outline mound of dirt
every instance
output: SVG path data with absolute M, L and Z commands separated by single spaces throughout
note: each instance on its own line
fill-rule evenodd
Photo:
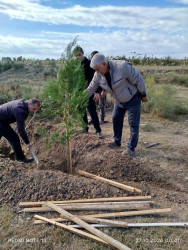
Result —
M 114 187 L 110 187 L 106 184 L 79 176 L 74 176 L 68 175 L 60 171 L 45 170 L 43 171 L 35 169 L 29 170 L 30 166 L 18 162 L 5 159 L 1 159 L 0 168 L 0 183 L 1 193 L 0 202 L 14 206 L 15 206 L 21 201 L 54 200 L 60 200 L 95 197 L 100 197 L 101 195 L 106 197 L 111 196 L 115 196 L 121 193 L 122 194 L 126 195 L 125 192 L 119 192 L 119 190 Z
M 104 183 L 77 175 L 77 170 L 81 169 L 99 176 L 117 181 L 141 189 L 143 195 L 150 195 L 156 188 L 164 188 L 170 190 L 185 192 L 185 183 L 177 184 L 173 176 L 171 176 L 163 170 L 156 164 L 149 161 L 145 161 L 140 158 L 131 159 L 121 155 L 120 149 L 111 149 L 105 140 L 99 140 L 95 134 L 79 134 L 73 137 L 72 142 L 73 176 L 66 174 L 67 170 L 66 159 L 66 147 L 56 143 L 49 151 L 45 146 L 44 139 L 35 132 L 32 139 L 34 142 L 34 148 L 39 159 L 39 166 L 34 163 L 26 164 L 8 159 L 4 158 L 0 158 L 0 187 L 1 189 L 0 202 L 15 206 L 21 201 L 54 200 L 85 198 L 135 195 L 123 190 L 121 190 Z

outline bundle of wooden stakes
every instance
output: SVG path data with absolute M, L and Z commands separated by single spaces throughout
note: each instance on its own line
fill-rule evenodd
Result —
M 19 205 L 22 209 L 22 212 L 38 213 L 51 212 L 58 212 L 61 216 L 57 218 L 48 218 L 38 215 L 33 216 L 36 220 L 34 222 L 36 225 L 44 223 L 49 223 L 60 227 L 71 232 L 98 242 L 112 248 L 121 249 L 130 249 L 130 248 L 106 234 L 95 228 L 98 227 L 120 227 L 127 228 L 131 226 L 137 226 L 134 224 L 129 224 L 123 221 L 115 220 L 110 220 L 109 218 L 123 217 L 139 215 L 147 215 L 163 213 L 167 213 L 171 212 L 171 208 L 161 209 L 151 209 L 149 204 L 153 203 L 151 200 L 151 196 L 130 196 L 126 197 L 113 197 L 105 198 L 83 199 L 76 200 L 54 201 L 23 202 L 20 202 Z M 128 190 L 135 193 L 140 193 L 141 190 L 119 183 L 112 181 L 99 177 L 103 181 L 107 182 L 112 185 Z M 109 210 L 114 211 L 110 213 L 84 214 L 74 214 L 67 212 L 72 210 L 76 211 L 101 210 Z M 88 176 L 97 179 L 98 177 L 82 171 L 79 171 L 80 174 Z M 68 225 L 64 223 L 68 221 L 71 221 L 77 224 L 75 225 Z M 76 228 L 79 227 L 86 229 L 89 233 Z

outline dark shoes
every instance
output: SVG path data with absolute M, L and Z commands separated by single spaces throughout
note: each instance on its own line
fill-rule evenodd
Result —
M 122 155 L 125 156 L 130 156 L 128 157 L 132 158 L 136 157 L 135 151 L 133 151 L 129 149 L 127 149 L 127 150 L 122 152 Z
M 100 126 L 101 125 L 105 124 L 105 121 L 101 120 L 100 122 Z
M 115 143 L 117 142 L 111 142 L 110 144 L 109 142 L 109 147 L 112 148 L 120 148 L 121 146 L 122 145 Z
M 99 139 L 102 139 L 103 137 L 101 132 L 97 132 L 97 135 Z
M 92 125 L 93 123 L 92 119 L 91 121 L 88 122 L 88 125 Z
M 32 158 L 28 158 L 26 157 L 22 160 L 18 160 L 25 163 L 30 163 L 34 161 L 34 159 Z

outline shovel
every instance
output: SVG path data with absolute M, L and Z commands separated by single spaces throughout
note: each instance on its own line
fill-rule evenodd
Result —
M 38 158 L 37 157 L 32 147 L 30 147 L 30 150 L 33 156 L 36 163 L 39 164 Z

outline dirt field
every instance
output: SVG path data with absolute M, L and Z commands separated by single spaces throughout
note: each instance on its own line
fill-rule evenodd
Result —
M 1 248 L 6 249 L 86 249 L 108 249 L 100 245 L 49 225 L 33 225 L 33 214 L 16 214 L 21 209 L 17 206 L 20 201 L 55 200 L 102 197 L 123 196 L 128 196 L 132 194 L 96 180 L 89 179 L 76 174 L 79 169 L 141 189 L 143 195 L 151 195 L 154 202 L 153 208 L 172 208 L 172 214 L 129 217 L 120 219 L 129 223 L 142 222 L 188 222 L 188 210 L 187 206 L 188 200 L 188 127 L 188 117 L 181 121 L 173 122 L 149 115 L 142 115 L 139 144 L 137 150 L 138 157 L 132 159 L 122 156 L 121 152 L 125 149 L 129 134 L 129 130 L 126 117 L 123 135 L 123 143 L 121 149 L 111 149 L 108 144 L 113 140 L 111 117 L 111 110 L 105 119 L 109 122 L 102 125 L 103 139 L 98 139 L 91 125 L 88 134 L 77 134 L 72 140 L 73 175 L 68 175 L 66 168 L 66 147 L 56 144 L 49 151 L 45 146 L 42 138 L 36 132 L 40 122 L 34 122 L 28 130 L 40 163 L 37 167 L 36 163 L 26 164 L 14 161 L 8 158 L 12 154 L 9 146 L 2 138 L 0 142 L 0 184 L 1 192 L 0 196 L 2 223 Z M 162 227 L 154 228 L 107 229 L 102 230 L 123 243 L 133 249 L 187 249 L 188 241 L 188 233 L 187 228 Z M 145 147 L 158 142 L 159 145 L 149 148 Z M 52 217 L 51 213 L 43 216 Z M 39 125 L 46 126 L 45 122 Z M 55 125 L 50 129 L 55 129 Z

